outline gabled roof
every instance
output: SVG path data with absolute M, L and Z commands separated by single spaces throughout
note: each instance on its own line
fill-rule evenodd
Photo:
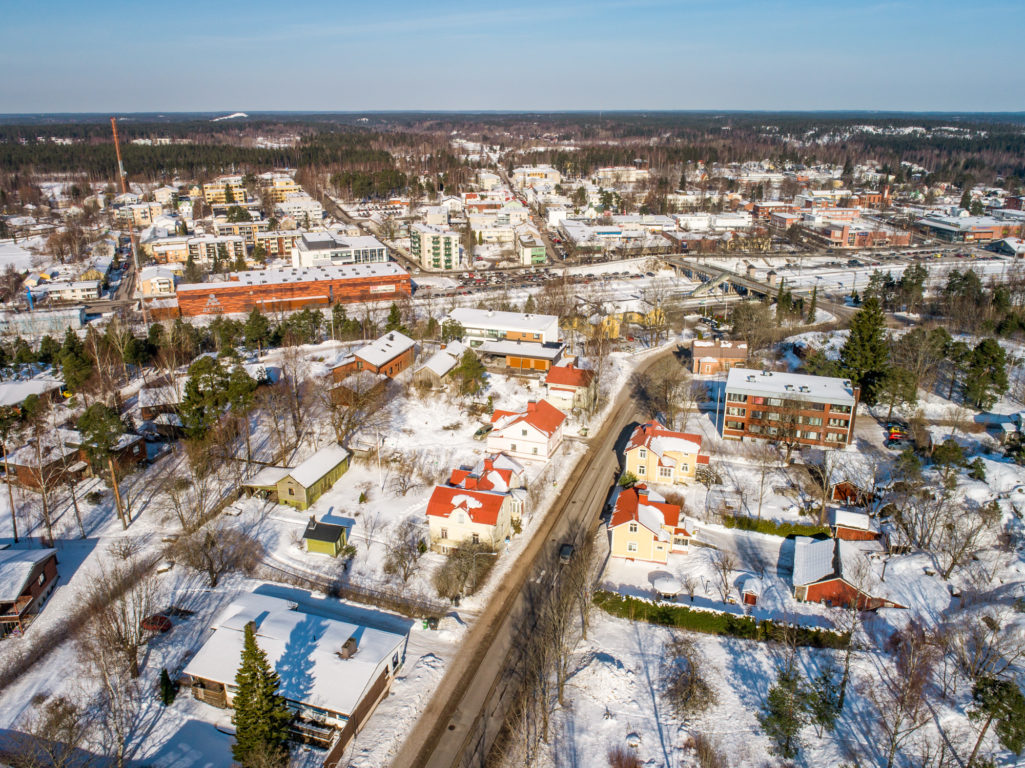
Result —
M 676 432 L 669 430 L 657 421 L 654 420 L 636 427 L 626 447 L 626 452 L 642 447 L 646 448 L 658 457 L 659 466 L 676 467 L 676 460 L 667 454 L 670 452 L 688 455 L 698 454 L 697 463 L 708 464 L 708 455 L 700 455 L 702 441 L 702 437 L 696 434 Z
M 539 401 L 529 401 L 525 409 L 517 412 L 498 410 L 493 411 L 491 422 L 495 425 L 494 431 L 500 431 L 517 424 L 524 423 L 549 436 L 555 433 L 566 419 L 566 414 L 553 406 L 545 400 Z
M 320 449 L 311 456 L 287 473 L 294 479 L 294 480 L 305 488 L 309 488 L 350 456 L 349 451 L 336 444 L 326 446 Z
M 550 385 L 554 385 L 580 387 L 588 387 L 594 377 L 594 371 L 587 369 L 578 368 L 572 365 L 554 367 L 549 370 L 546 377 L 546 383 Z
M 428 503 L 426 512 L 427 516 L 449 518 L 457 509 L 465 512 L 474 523 L 493 526 L 497 524 L 500 511 L 505 499 L 503 494 L 484 491 L 476 491 L 452 486 L 436 486 Z
M 55 549 L 46 548 L 42 549 L 6 549 L 0 550 L 0 601 L 7 602 L 15 602 L 25 589 L 35 567 L 56 553 Z
M 470 469 L 462 467 L 452 470 L 448 483 L 453 486 L 474 490 L 491 491 L 499 493 L 507 493 L 512 486 L 515 473 L 511 467 L 496 466 L 494 457 L 488 457 L 483 459 Z M 523 472 L 521 467 L 518 472 Z
M 650 494 L 644 484 L 623 489 L 619 492 L 609 527 L 614 528 L 629 522 L 638 522 L 659 538 L 667 539 L 668 535 L 663 526 L 673 529 L 680 529 L 680 506 L 667 503 L 654 493 Z
M 366 362 L 376 367 L 380 367 L 404 353 L 413 347 L 415 343 L 412 339 L 397 331 L 393 331 L 386 334 L 372 343 L 359 349 L 355 355 Z
M 345 533 L 345 526 L 321 521 L 317 521 L 315 517 L 311 516 L 303 535 L 304 539 L 333 543 L 339 541 Z

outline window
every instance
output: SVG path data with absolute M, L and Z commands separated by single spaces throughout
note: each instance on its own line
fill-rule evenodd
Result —
M 811 426 L 821 426 L 823 422 L 821 417 L 804 417 L 803 423 L 807 424 Z
M 289 496 L 293 496 L 295 495 L 294 488 L 290 487 L 288 489 L 288 494 Z
M 638 468 L 638 475 L 643 477 L 646 476 L 646 466 L 641 464 Z
M 736 416 L 744 416 L 746 412 L 745 408 L 733 407 L 727 407 L 726 411 L 727 415 Z
M 845 419 L 831 418 L 827 421 L 829 426 L 840 427 L 846 428 L 849 422 Z
M 831 405 L 830 412 L 847 414 L 851 413 L 851 407 L 848 405 Z
M 646 459 L 646 455 L 647 453 L 645 448 L 640 448 L 638 452 L 638 458 L 644 460 L 642 459 Z
M 41 573 L 38 580 L 38 583 L 41 587 L 45 582 L 45 573 Z
M 528 433 L 526 429 L 522 429 L 521 432 L 521 436 L 527 436 Z
M 765 415 L 764 411 L 757 410 L 750 413 L 750 418 L 755 419 L 762 419 Z
M 638 551 L 638 546 L 636 542 L 629 542 L 627 546 L 627 551 L 635 553 Z
M 680 536 L 676 536 L 674 539 L 674 547 L 682 547 L 689 546 L 689 543 L 686 537 Z
M 843 442 L 845 438 L 844 434 L 838 433 L 827 433 L 825 438 L 827 442 Z
M 684 462 L 681 466 L 681 471 L 685 473 L 689 473 L 689 463 Z
M 477 544 L 480 542 L 479 535 L 480 534 L 474 533 L 472 535 L 472 543 Z
M 783 402 L 781 398 L 767 398 L 766 401 L 768 405 L 777 407 L 782 406 Z
M 747 395 L 739 394 L 740 393 L 728 392 L 727 395 L 727 401 L 732 402 L 747 402 Z
M 780 414 L 777 412 L 768 412 L 767 417 L 768 420 L 776 421 L 780 421 Z
M 668 467 L 659 467 L 659 478 L 672 478 L 672 468 Z
M 726 428 L 736 430 L 744 430 L 744 423 L 739 421 L 727 420 L 725 423 Z
M 511 444 L 510 446 L 510 450 L 513 452 L 517 452 L 517 448 L 516 444 Z
M 443 540 L 448 538 L 448 529 L 444 527 L 443 526 L 440 530 L 440 536 Z
M 630 522 L 628 528 L 629 532 L 632 533 L 637 533 L 638 529 L 638 524 L 635 522 Z
M 534 446 L 536 447 L 533 447 L 532 452 L 533 455 L 538 455 L 538 447 Z

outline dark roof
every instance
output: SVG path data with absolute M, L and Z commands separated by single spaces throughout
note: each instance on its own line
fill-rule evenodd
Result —
M 345 526 L 324 522 L 322 521 L 318 522 L 315 518 L 311 518 L 303 534 L 303 538 L 313 540 L 333 543 L 339 541 L 345 533 Z

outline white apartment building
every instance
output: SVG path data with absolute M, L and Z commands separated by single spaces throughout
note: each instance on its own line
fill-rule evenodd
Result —
M 466 265 L 458 232 L 424 224 L 414 223 L 410 228 L 410 254 L 426 269 L 459 269 Z
M 275 210 L 283 216 L 287 216 L 301 223 L 308 220 L 311 225 L 322 221 L 324 213 L 322 204 L 307 194 L 301 193 L 289 193 L 283 201 L 276 203 Z
M 101 292 L 101 285 L 99 280 L 51 283 L 46 286 L 47 294 L 52 300 L 61 301 L 82 301 L 99 299 Z
M 534 165 L 530 166 L 523 166 L 515 168 L 512 173 L 512 179 L 515 184 L 520 187 L 530 187 L 540 184 L 556 185 L 561 183 L 562 179 L 561 173 L 550 165 Z
M 389 259 L 388 248 L 376 238 L 369 236 L 352 237 L 325 231 L 303 233 L 292 250 L 292 259 L 293 267 L 331 266 L 387 262 Z

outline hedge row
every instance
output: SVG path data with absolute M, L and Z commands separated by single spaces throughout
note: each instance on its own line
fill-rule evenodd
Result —
M 723 523 L 725 527 L 784 537 L 792 535 L 805 536 L 811 536 L 830 533 L 830 527 L 810 524 L 779 522 L 767 519 L 758 519 L 745 516 L 729 515 L 724 517 Z
M 652 602 L 599 589 L 594 595 L 593 601 L 601 609 L 614 616 L 711 634 L 763 641 L 783 641 L 786 626 L 769 620 L 758 620 L 745 616 L 739 616 L 722 612 L 695 610 L 683 605 L 672 605 Z M 796 632 L 797 645 L 819 648 L 844 648 L 847 643 L 847 634 L 824 629 L 790 626 L 790 630 Z

